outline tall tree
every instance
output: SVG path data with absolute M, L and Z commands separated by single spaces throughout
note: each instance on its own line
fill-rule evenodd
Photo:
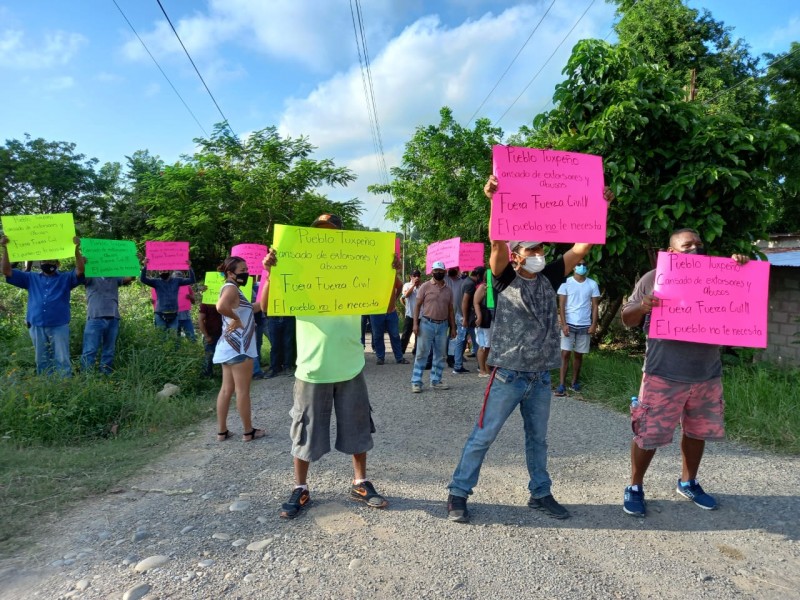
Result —
M 282 138 L 274 127 L 263 128 L 240 140 L 219 124 L 210 138 L 194 139 L 200 150 L 173 165 L 164 166 L 156 177 L 149 171 L 144 171 L 138 206 L 147 213 L 147 222 L 155 239 L 191 240 L 193 257 L 203 267 L 215 266 L 234 244 L 242 242 L 271 243 L 274 224 L 306 225 L 322 212 L 337 212 L 347 227 L 355 227 L 362 207 L 358 200 L 335 202 L 328 199 L 317 190 L 323 186 L 345 185 L 356 178 L 347 168 L 335 166 L 331 159 L 316 159 L 312 157 L 315 147 L 305 138 Z
M 413 225 L 417 235 L 426 243 L 457 236 L 470 240 L 482 240 L 488 237 L 489 208 L 482 191 L 483 183 L 491 172 L 491 146 L 501 142 L 502 130 L 491 126 L 487 119 L 477 119 L 474 129 L 465 128 L 454 120 L 451 109 L 444 107 L 440 110 L 440 124 L 418 128 L 406 146 L 401 166 L 392 168 L 393 181 L 387 185 L 373 185 L 368 188 L 375 193 L 391 193 L 393 200 L 387 211 L 387 217 L 400 221 L 404 225 Z

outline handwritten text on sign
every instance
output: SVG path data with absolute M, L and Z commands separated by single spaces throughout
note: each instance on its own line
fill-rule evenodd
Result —
M 652 310 L 649 337 L 713 344 L 764 348 L 767 344 L 767 316 L 769 273 L 769 262 L 752 261 L 742 266 L 730 258 L 660 252 L 658 256 L 655 287 L 655 295 L 661 299 L 661 304 Z
M 567 152 L 498 145 L 493 147 L 494 174 L 499 180 L 498 191 L 493 195 L 490 229 L 490 238 L 496 240 L 531 240 L 553 242 L 605 243 L 607 210 L 607 204 L 603 197 L 604 187 L 602 160 L 600 156 Z
M 428 245 L 426 255 L 426 273 L 431 274 L 433 262 L 442 261 L 447 269 L 453 268 L 458 266 L 460 249 L 461 244 L 460 237 L 453 238 L 436 242 Z
M 395 248 L 394 233 L 386 233 L 295 227 L 275 225 L 274 241 L 278 263 L 271 269 L 268 315 L 345 315 L 376 314 L 385 312 L 396 276 L 392 264 Z
M 137 256 L 135 243 L 131 241 L 81 238 L 81 251 L 86 259 L 85 270 L 86 277 L 115 277 L 138 276 L 141 268 Z
M 462 242 L 460 245 L 459 266 L 462 271 L 471 271 L 480 266 L 484 266 L 485 262 L 484 256 L 485 252 L 484 243 Z
M 145 246 L 146 246 L 147 270 L 170 270 L 174 269 L 183 270 L 188 269 L 189 265 L 189 242 L 155 241 L 146 241 Z
M 268 247 L 260 244 L 246 243 L 234 245 L 231 251 L 231 256 L 237 256 L 245 260 L 247 264 L 249 273 L 254 276 L 260 273 L 262 269 L 262 262 L 268 251 Z
M 226 281 L 222 273 L 218 271 L 206 272 L 203 286 L 207 287 L 202 293 L 201 303 L 215 305 L 218 301 L 221 289 Z M 253 277 L 249 277 L 246 285 L 240 289 L 245 298 L 249 300 L 252 296 L 253 282 Z
M 71 213 L 54 214 L 7 216 L 2 216 L 2 225 L 4 233 L 10 240 L 7 247 L 10 262 L 14 262 L 30 260 L 41 260 L 65 258 L 75 256 L 75 247 L 73 240 L 75 233 L 74 221 Z

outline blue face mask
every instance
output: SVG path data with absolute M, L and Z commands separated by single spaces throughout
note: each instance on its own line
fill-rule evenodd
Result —
M 588 267 L 585 265 L 579 265 L 575 267 L 575 273 L 581 276 L 585 276 L 588 272 Z

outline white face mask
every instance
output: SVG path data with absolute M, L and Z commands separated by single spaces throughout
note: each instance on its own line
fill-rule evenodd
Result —
M 531 274 L 535 274 L 541 272 L 545 266 L 546 262 L 545 257 L 540 255 L 532 255 L 527 257 L 526 256 L 524 263 L 522 263 L 521 268 L 527 272 Z

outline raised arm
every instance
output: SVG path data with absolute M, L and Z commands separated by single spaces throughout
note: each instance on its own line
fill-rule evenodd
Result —
M 509 263 L 509 252 L 508 245 L 506 240 L 491 240 L 491 247 L 489 263 L 492 274 L 498 277 L 503 273 Z M 494 175 L 490 175 L 484 187 L 484 195 L 491 201 L 498 185 L 498 180 Z M 491 223 L 489 223 L 489 231 L 491 231 Z
M 80 246 L 80 239 L 77 235 L 73 238 L 73 242 L 75 245 L 75 274 L 79 277 L 84 275 L 85 271 L 85 260 L 81 253 Z

